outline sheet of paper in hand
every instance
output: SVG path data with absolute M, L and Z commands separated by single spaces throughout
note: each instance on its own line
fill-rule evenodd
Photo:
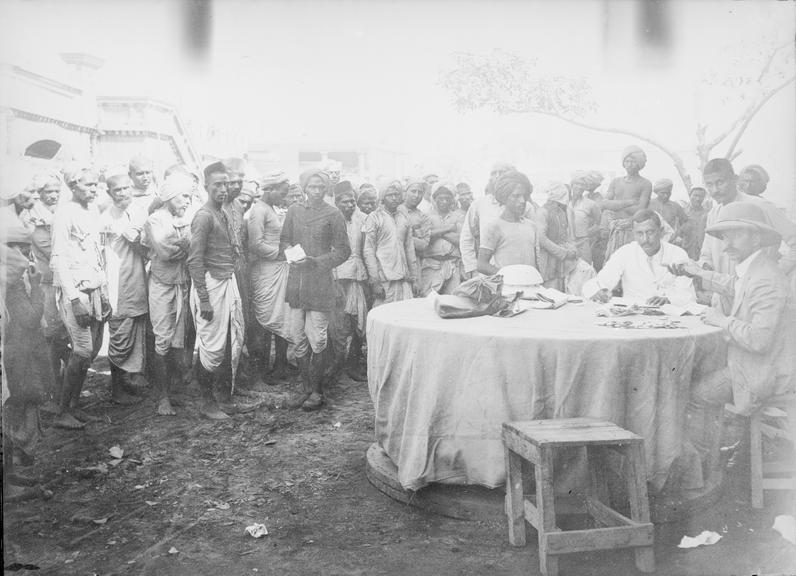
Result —
M 286 248 L 284 252 L 287 263 L 294 263 L 302 261 L 306 258 L 306 254 L 300 244 L 297 244 L 292 247 Z

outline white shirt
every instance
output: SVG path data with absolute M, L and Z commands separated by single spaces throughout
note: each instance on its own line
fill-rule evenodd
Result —
M 697 301 L 691 278 L 683 276 L 675 276 L 668 270 L 667 265 L 688 261 L 688 257 L 685 251 L 678 247 L 663 241 L 658 252 L 652 256 L 648 256 L 637 242 L 634 241 L 621 247 L 613 253 L 597 276 L 584 284 L 583 293 L 584 298 L 591 298 L 602 289 L 613 290 L 621 280 L 624 298 L 642 304 L 655 296 L 666 297 L 674 306 L 683 306 Z
M 736 264 L 735 269 L 735 274 L 739 280 L 743 278 L 746 274 L 751 264 L 757 256 L 761 253 L 762 249 L 758 249 L 741 262 Z M 739 295 L 738 290 L 741 283 L 736 281 L 734 286 L 735 294 L 735 298 L 737 299 Z

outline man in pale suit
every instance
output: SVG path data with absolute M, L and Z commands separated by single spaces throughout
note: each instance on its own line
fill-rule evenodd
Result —
M 769 225 L 761 207 L 748 202 L 734 202 L 726 205 L 715 222 L 705 232 L 723 241 L 724 251 L 734 263 L 734 275 L 703 270 L 693 261 L 675 267 L 677 272 L 700 277 L 704 286 L 720 296 L 718 306 L 709 309 L 703 319 L 705 323 L 722 328 L 728 344 L 727 366 L 693 383 L 688 410 L 688 434 L 704 462 L 715 456 L 715 435 L 724 403 L 732 403 L 732 411 L 741 416 L 750 416 L 771 396 L 796 392 L 796 359 L 792 351 L 796 349 L 794 313 L 786 278 L 776 261 L 769 256 L 766 246 L 779 246 L 781 235 Z M 741 438 L 725 438 L 726 445 Z M 735 426 L 736 433 L 744 428 Z

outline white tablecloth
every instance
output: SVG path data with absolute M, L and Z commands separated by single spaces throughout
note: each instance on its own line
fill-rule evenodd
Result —
M 685 408 L 692 376 L 723 366 L 727 349 L 720 330 L 703 324 L 699 318 L 685 317 L 679 319 L 686 329 L 622 329 L 599 326 L 594 303 L 568 304 L 557 310 L 531 310 L 512 318 L 483 317 L 453 320 L 439 319 L 428 299 L 416 299 L 377 307 L 369 313 L 367 330 L 369 387 L 376 411 L 376 441 L 397 466 L 399 481 L 405 489 L 416 490 L 433 481 L 498 487 L 505 482 L 503 447 L 500 436 L 501 423 L 507 421 L 585 416 L 611 421 L 644 437 L 648 477 L 653 489 L 662 487 L 674 459 L 680 454 L 683 440 Z

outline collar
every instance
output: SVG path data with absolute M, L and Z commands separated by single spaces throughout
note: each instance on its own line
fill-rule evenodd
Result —
M 747 273 L 750 266 L 756 257 L 761 253 L 762 249 L 759 249 L 753 253 L 741 262 L 737 264 L 735 268 L 735 272 L 738 278 L 743 278 Z

